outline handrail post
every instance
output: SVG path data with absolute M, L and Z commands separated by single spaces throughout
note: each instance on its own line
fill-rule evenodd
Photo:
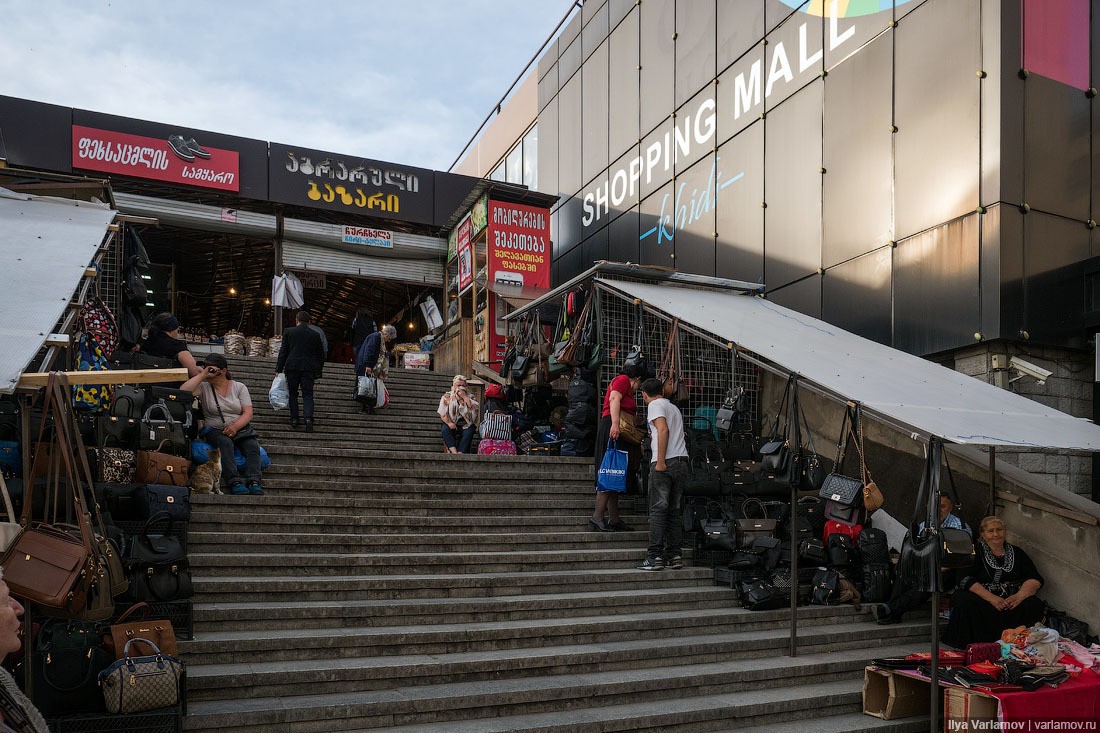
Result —
M 939 590 L 941 583 L 941 548 L 939 506 L 940 491 L 939 487 L 941 455 L 944 448 L 942 442 L 934 436 L 929 441 L 930 458 L 934 467 L 930 476 L 931 484 L 928 501 L 934 539 L 933 551 L 930 555 L 932 585 L 933 589 L 931 594 L 932 608 L 932 637 L 930 667 L 930 733 L 939 733 L 939 649 L 940 645 L 939 632 Z
M 791 376 L 791 392 L 789 408 L 788 426 L 790 437 L 789 453 L 791 464 L 788 475 L 790 486 L 790 510 L 788 519 L 790 530 L 791 560 L 790 622 L 789 637 L 789 656 L 793 657 L 797 656 L 797 613 L 799 582 L 798 575 L 798 555 L 796 526 L 797 514 L 797 505 L 798 473 L 797 468 L 801 466 L 801 439 L 799 423 L 800 409 L 798 398 L 798 382 L 796 376 Z

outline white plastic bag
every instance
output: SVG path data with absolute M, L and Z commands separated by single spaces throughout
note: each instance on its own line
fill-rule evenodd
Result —
M 286 409 L 289 405 L 289 391 L 285 374 L 279 372 L 274 379 L 269 394 L 269 401 L 273 409 L 277 411 L 282 409 Z
M 373 405 L 377 397 L 379 380 L 372 376 L 359 376 L 357 380 L 357 399 L 369 405 Z
M 382 379 L 376 379 L 377 387 L 377 393 L 375 403 L 375 408 L 383 408 L 387 406 L 389 401 L 388 396 L 388 391 Z

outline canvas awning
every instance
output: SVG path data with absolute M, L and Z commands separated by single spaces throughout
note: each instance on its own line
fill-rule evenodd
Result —
M 1100 426 L 931 362 L 856 335 L 759 297 L 729 292 L 655 284 L 597 279 L 602 285 L 639 299 L 652 307 L 751 352 L 837 396 L 862 403 L 864 408 L 911 429 L 960 444 L 1100 451 Z
M 546 294 L 549 289 L 526 285 L 519 286 L 493 281 L 488 281 L 483 277 L 477 277 L 476 281 L 479 287 L 486 289 L 498 295 L 515 308 L 519 308 Z
M 0 299 L 0 311 L 4 316 L 0 321 L 0 393 L 13 393 L 21 374 L 44 344 L 49 334 L 64 314 L 87 267 L 94 257 L 116 212 L 104 205 L 71 200 L 27 195 L 0 188 Z

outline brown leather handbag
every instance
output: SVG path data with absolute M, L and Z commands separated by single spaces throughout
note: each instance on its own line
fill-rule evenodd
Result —
M 161 451 L 168 440 L 162 440 L 155 451 L 137 451 L 137 465 L 134 475 L 134 483 L 143 484 L 170 484 L 178 486 L 188 485 L 190 460 Z
M 626 443 L 635 446 L 641 445 L 646 436 L 646 431 L 635 423 L 636 417 L 627 413 L 623 412 L 620 415 L 619 427 L 620 429 L 620 439 Z
M 169 620 L 150 620 L 151 607 L 147 603 L 141 602 L 132 606 L 123 613 L 114 624 L 110 625 L 103 637 L 103 646 L 116 660 L 125 658 L 125 645 L 133 639 L 142 640 L 135 643 L 132 647 L 136 654 L 155 654 L 143 641 L 152 642 L 161 652 L 179 658 L 178 649 L 173 626 Z M 139 611 L 143 613 L 140 620 L 127 622 L 128 618 Z
M 684 405 L 689 401 L 690 395 L 682 377 L 677 368 L 679 346 L 677 337 L 679 324 L 679 318 L 675 318 L 671 327 L 662 362 L 657 372 L 657 377 L 663 381 L 662 390 L 662 395 L 678 406 Z

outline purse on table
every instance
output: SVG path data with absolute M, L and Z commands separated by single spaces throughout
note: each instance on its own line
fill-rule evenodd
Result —
M 137 487 L 133 495 L 138 517 L 147 520 L 157 515 L 163 515 L 170 520 L 184 522 L 190 521 L 192 510 L 190 499 L 190 489 L 187 485 L 179 486 L 168 484 L 142 484 Z
M 758 537 L 775 537 L 778 525 L 778 519 L 756 518 L 743 518 L 735 520 L 738 549 L 747 549 L 752 547 L 754 540 Z M 755 503 L 766 517 L 767 510 L 759 499 L 752 498 L 746 500 L 742 506 L 742 513 L 746 515 L 748 506 Z
M 152 451 L 145 450 L 139 451 L 136 456 L 136 468 L 133 475 L 133 482 L 140 484 L 159 484 L 164 483 L 183 486 L 188 485 L 190 461 L 186 458 L 163 451 L 164 446 L 169 440 L 165 439 Z M 115 483 L 123 483 L 123 481 L 109 481 Z
M 110 483 L 127 484 L 133 482 L 138 463 L 138 458 L 135 451 L 122 448 L 114 448 L 105 447 L 92 449 L 96 456 L 96 478 L 99 483 Z M 109 418 L 97 418 L 101 420 L 119 420 L 110 416 Z
M 147 451 L 151 450 L 158 451 L 162 449 L 166 442 L 170 450 L 177 455 L 187 455 L 187 441 L 183 423 L 173 419 L 166 405 L 154 404 L 146 410 L 140 422 L 138 434 L 138 448 Z M 154 414 L 161 414 L 163 419 L 154 419 Z
M 98 712 L 102 707 L 102 699 L 98 683 L 98 675 L 113 662 L 111 656 L 103 647 L 95 623 L 56 619 L 46 619 L 39 628 L 33 652 L 32 674 L 34 682 L 34 704 L 44 715 L 53 716 L 68 714 Z
M 153 602 L 185 599 L 193 596 L 193 586 L 186 553 L 180 540 L 170 535 L 171 527 L 163 534 L 150 533 L 149 526 L 168 517 L 163 513 L 150 517 L 142 531 L 129 537 L 123 553 L 123 562 L 132 581 L 126 597 L 134 602 Z
M 127 642 L 124 649 L 124 657 L 103 670 L 98 677 L 102 690 L 104 704 L 109 712 L 116 714 L 128 714 L 178 705 L 180 698 L 180 677 L 183 671 L 183 663 L 174 657 L 162 652 L 148 640 L 135 638 Z M 156 652 L 150 656 L 134 657 L 130 656 L 131 646 L 139 641 L 153 648 Z
M 179 657 L 174 628 L 169 620 L 149 619 L 151 608 L 148 603 L 140 602 L 131 606 L 107 629 L 102 638 L 103 645 L 113 656 L 115 660 L 123 659 L 126 655 L 125 649 L 128 642 L 135 639 L 139 646 L 134 650 L 139 652 L 154 653 L 158 650 L 173 657 Z M 143 613 L 142 619 L 137 621 L 126 621 L 134 614 L 139 611 Z

